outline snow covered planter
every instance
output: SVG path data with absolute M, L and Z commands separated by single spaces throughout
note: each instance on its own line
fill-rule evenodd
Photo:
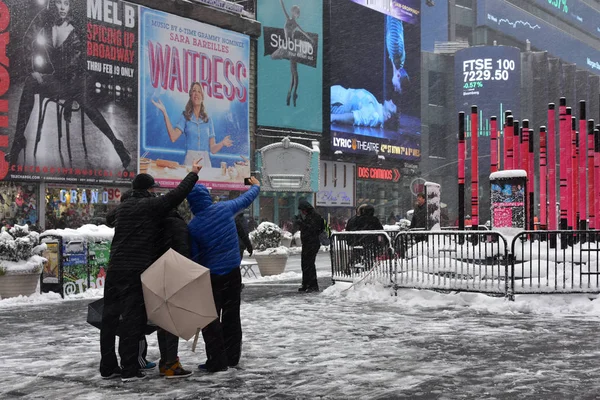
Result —
M 29 296 L 35 292 L 39 281 L 42 270 L 44 258 L 36 254 L 42 251 L 44 246 L 38 246 L 39 242 L 39 234 L 36 232 L 30 232 L 27 225 L 22 226 L 16 225 L 8 231 L 3 227 L 0 233 L 0 298 L 16 297 L 20 295 Z
M 286 247 L 281 246 L 281 242 L 283 235 L 283 231 L 275 224 L 268 222 L 263 222 L 253 231 L 249 235 L 254 247 L 253 255 L 257 263 L 262 276 L 277 275 L 284 272 L 288 256 L 288 251 Z

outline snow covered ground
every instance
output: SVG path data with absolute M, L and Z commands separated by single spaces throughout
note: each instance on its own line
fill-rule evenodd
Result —
M 244 347 L 240 368 L 212 375 L 196 372 L 190 379 L 173 381 L 160 378 L 157 371 L 151 372 L 148 380 L 130 383 L 101 380 L 97 371 L 99 360 L 99 331 L 85 322 L 88 303 L 101 296 L 101 291 L 90 291 L 78 297 L 65 300 L 54 294 L 36 295 L 26 298 L 0 300 L 0 399 L 53 399 L 260 399 L 333 398 L 383 399 L 398 398 L 416 399 L 595 398 L 600 392 L 600 334 L 600 300 L 591 301 L 587 295 L 521 295 L 513 302 L 477 294 L 443 294 L 429 291 L 401 290 L 396 297 L 385 288 L 362 284 L 350 288 L 347 284 L 331 285 L 329 255 L 321 252 L 318 258 L 319 283 L 324 291 L 318 294 L 297 294 L 301 276 L 299 255 L 290 257 L 285 273 L 277 277 L 244 279 L 242 312 L 244 335 Z M 194 369 L 205 357 L 201 342 L 195 354 L 191 352 L 192 342 L 180 341 L 180 356 L 184 366 Z M 159 357 L 155 334 L 149 337 L 149 358 L 155 360 Z

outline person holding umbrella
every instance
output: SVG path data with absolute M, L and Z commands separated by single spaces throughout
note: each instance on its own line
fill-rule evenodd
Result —
M 173 208 L 162 222 L 162 234 L 161 241 L 157 243 L 157 247 L 162 247 L 160 253 L 163 254 L 171 248 L 180 254 L 188 258 L 190 257 L 190 245 L 189 234 L 187 224 L 177 211 Z M 159 327 L 157 335 L 160 354 L 159 369 L 160 375 L 164 376 L 168 379 L 175 378 L 185 378 L 191 376 L 192 372 L 183 368 L 179 360 L 178 353 L 178 344 L 179 338 L 175 335 Z
M 154 197 L 148 190 L 158 186 L 151 175 L 142 173 L 137 175 L 132 182 L 132 196 L 120 204 L 115 211 L 107 219 L 107 223 L 115 227 L 104 291 L 104 306 L 100 339 L 101 354 L 100 371 L 102 378 L 107 379 L 120 376 L 123 382 L 131 381 L 145 378 L 145 374 L 139 370 L 138 358 L 139 354 L 138 344 L 147 323 L 147 319 L 140 275 L 159 257 L 157 244 L 160 238 L 163 219 L 169 212 L 180 204 L 190 192 L 198 179 L 198 174 L 201 168 L 200 160 L 196 160 L 191 171 L 176 188 L 162 196 Z M 119 351 L 122 369 L 119 367 L 115 351 L 116 330 L 120 323 L 122 332 L 119 343 Z
M 236 214 L 249 206 L 259 194 L 260 182 L 254 177 L 250 177 L 251 186 L 248 191 L 236 199 L 214 203 L 207 188 L 197 184 L 187 198 L 191 210 L 194 216 L 188 227 L 190 232 L 192 260 L 210 269 L 211 284 L 217 315 L 221 315 L 202 330 L 208 360 L 197 368 L 203 371 L 212 372 L 224 371 L 231 367 L 237 366 L 241 356 L 242 334 L 240 311 L 242 279 L 240 269 L 241 260 L 236 226 L 234 218 Z

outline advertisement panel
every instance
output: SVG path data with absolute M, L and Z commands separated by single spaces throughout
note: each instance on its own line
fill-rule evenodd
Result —
M 200 181 L 213 189 L 246 190 L 243 179 L 250 176 L 249 115 L 248 99 L 249 89 L 249 37 L 244 35 L 151 9 L 141 8 L 140 51 L 140 172 L 150 173 L 164 187 L 174 187 L 190 171 L 194 160 L 201 159 Z
M 456 113 L 464 110 L 468 153 L 467 157 L 471 158 L 471 106 L 475 104 L 478 108 L 478 154 L 479 182 L 481 193 L 489 193 L 489 184 L 491 143 L 490 138 L 490 117 L 497 116 L 498 136 L 502 137 L 505 114 L 505 110 L 511 110 L 515 119 L 520 119 L 520 91 L 521 73 L 520 52 L 518 48 L 506 46 L 477 46 L 460 50 L 455 53 L 454 86 Z M 479 201 L 479 208 L 483 221 L 487 220 L 490 207 L 490 200 L 488 196 L 480 196 Z M 468 170 L 466 176 L 472 175 Z M 500 148 L 498 154 L 503 154 Z M 502 139 L 497 142 L 502 144 Z
M 421 28 L 419 19 L 409 23 L 347 0 L 331 0 L 330 13 L 331 17 L 330 28 L 331 43 L 330 52 L 330 99 L 331 147 L 334 152 L 361 154 L 380 154 L 386 157 L 414 161 L 420 160 L 420 134 L 421 130 L 420 107 Z M 418 10 L 418 3 L 413 6 Z
M 526 178 L 522 177 L 513 177 L 504 179 L 494 179 L 491 183 L 491 194 L 492 228 L 514 228 L 525 229 L 525 186 Z
M 555 0 L 534 0 L 535 3 L 559 18 L 577 26 L 582 30 L 600 38 L 600 12 L 596 9 L 588 5 L 583 0 Z
M 258 0 L 258 19 L 263 27 L 262 37 L 258 41 L 258 124 L 262 126 L 282 127 L 317 132 L 322 132 L 322 94 L 323 89 L 322 68 L 322 48 L 323 4 L 322 0 L 281 0 L 277 2 L 273 0 Z
M 477 21 L 478 25 L 486 25 L 493 29 L 520 40 L 528 39 L 533 47 L 542 50 L 546 50 L 551 54 L 564 60 L 575 64 L 580 68 L 590 71 L 596 74 L 600 74 L 600 50 L 595 48 L 580 41 L 570 34 L 537 17 L 518 8 L 503 0 L 482 0 L 478 1 Z M 590 13 L 589 17 L 595 15 Z
M 65 295 L 69 295 L 84 292 L 88 287 L 89 271 L 87 259 L 87 243 L 81 239 L 65 239 L 63 246 L 63 289 Z
M 47 240 L 43 242 L 46 244 L 46 249 L 44 250 L 42 255 L 45 259 L 43 265 L 42 280 L 42 284 L 59 284 L 59 244 L 58 240 Z
M 96 0 L 76 1 L 3 0 L 8 12 L 3 12 L 0 30 L 7 33 L 2 35 L 0 79 L 0 96 L 4 102 L 0 123 L 4 152 L 0 153 L 0 178 L 5 180 L 104 183 L 128 183 L 135 174 L 138 133 L 137 117 L 138 7 L 121 1 Z
M 466 115 L 466 136 L 470 138 L 470 110 L 472 105 L 477 105 L 479 114 L 479 137 L 490 137 L 489 117 L 494 116 L 498 117 L 498 124 L 500 131 L 504 123 L 504 110 L 512 110 L 515 119 L 519 119 L 519 106 L 521 73 L 520 50 L 514 47 L 504 46 L 476 46 L 456 51 L 455 56 L 455 88 L 456 112 L 464 111 Z M 489 141 L 480 144 L 480 154 L 490 154 Z
M 355 164 L 321 160 L 320 171 L 319 190 L 316 196 L 316 206 L 323 207 L 355 207 Z
M 421 0 L 350 0 L 358 4 L 359 4 L 409 23 L 414 24 L 418 24 L 420 19 L 420 4 Z

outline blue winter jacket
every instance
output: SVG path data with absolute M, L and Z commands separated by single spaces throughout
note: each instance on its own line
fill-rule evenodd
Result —
M 234 219 L 236 214 L 250 205 L 259 194 L 259 186 L 254 185 L 244 194 L 233 200 L 218 202 L 213 204 L 210 194 L 206 187 L 200 184 L 196 184 L 188 196 L 187 199 L 194 217 L 188 225 L 190 236 L 192 260 L 209 269 L 213 275 L 225 275 L 238 268 L 241 262 L 237 230 Z

